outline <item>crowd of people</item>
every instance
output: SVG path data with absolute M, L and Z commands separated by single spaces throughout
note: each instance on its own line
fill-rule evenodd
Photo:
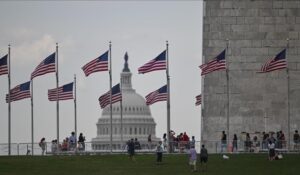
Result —
M 174 152 L 175 149 L 179 150 L 180 152 L 184 152 L 185 149 L 189 150 L 191 146 L 195 147 L 195 145 L 196 141 L 194 136 L 191 137 L 191 140 L 190 138 L 186 132 L 181 133 L 176 136 L 176 134 L 172 129 L 169 133 L 170 143 L 170 152 Z M 164 147 L 167 147 L 167 138 L 165 133 L 163 137 Z
M 65 152 L 66 151 L 84 151 L 85 149 L 85 138 L 81 132 L 79 136 L 77 141 L 77 139 L 75 135 L 75 132 L 71 132 L 71 134 L 70 136 L 65 138 L 62 143 L 58 143 L 58 142 L 56 139 L 51 141 L 51 152 L 52 154 L 56 154 L 59 151 Z M 46 138 L 42 138 L 39 143 L 39 145 L 42 151 L 42 155 L 44 155 L 47 148 Z
M 245 152 L 253 152 L 257 153 L 261 150 L 265 151 L 270 149 L 269 148 L 269 142 L 274 143 L 274 149 L 282 150 L 287 149 L 287 143 L 285 135 L 282 131 L 266 133 L 267 132 L 262 132 L 262 134 L 256 133 L 253 134 L 252 139 L 250 133 L 242 133 L 242 134 L 239 140 L 236 134 L 234 134 L 232 141 L 227 146 L 227 136 L 225 132 L 226 131 L 222 131 L 221 140 L 221 153 L 224 152 L 237 152 L 239 149 Z M 293 136 L 294 150 L 299 150 L 300 141 L 300 137 L 297 129 L 295 131 Z
M 269 160 L 278 160 L 283 158 L 282 154 L 280 152 L 284 151 L 287 147 L 287 143 L 285 135 L 282 131 L 279 131 L 275 133 L 273 132 L 268 133 L 264 132 L 260 136 L 256 134 L 256 136 L 255 134 L 251 140 L 251 138 L 249 133 L 245 133 L 245 138 L 241 140 L 238 142 L 238 139 L 236 134 L 234 134 L 231 144 L 229 147 L 227 147 L 227 136 L 225 132 L 226 131 L 222 131 L 221 140 L 221 153 L 226 152 L 226 147 L 229 151 L 233 152 L 237 152 L 239 143 L 243 143 L 244 151 L 247 152 L 252 152 L 257 153 L 261 150 L 263 151 L 267 150 L 268 152 L 268 156 Z M 295 129 L 293 136 L 293 147 L 295 151 L 299 151 L 300 140 L 300 136 L 297 129 L 296 131 Z
M 202 145 L 199 156 L 199 158 L 198 159 L 198 154 L 195 148 L 195 140 L 194 136 L 192 136 L 192 140 L 190 140 L 188 135 L 185 133 L 187 132 L 181 133 L 175 137 L 175 133 L 176 132 L 172 131 L 169 133 L 171 133 L 173 137 L 170 135 L 170 139 L 172 139 L 170 147 L 171 149 L 171 145 L 180 149 L 181 150 L 185 150 L 188 156 L 191 172 L 195 172 L 198 170 L 197 167 L 197 160 L 201 160 L 200 161 L 201 168 L 203 164 L 202 172 L 207 170 L 208 155 L 208 152 L 204 145 Z M 155 148 L 156 160 L 156 164 L 159 165 L 163 164 L 163 154 L 166 150 L 168 142 L 167 140 L 167 136 L 165 133 L 163 136 L 163 141 L 158 141 L 158 142 Z M 126 144 L 126 146 L 129 158 L 132 161 L 136 161 L 135 156 L 135 151 L 136 149 L 140 149 L 140 145 L 137 138 L 133 139 L 128 140 Z M 149 135 L 148 138 L 148 144 L 152 144 L 151 135 Z
M 186 150 L 190 149 L 191 146 L 195 146 L 196 141 L 194 136 L 191 137 L 191 140 L 190 138 L 186 132 L 181 133 L 177 135 L 176 135 L 174 131 L 170 131 L 170 148 L 171 152 L 175 152 L 173 151 L 177 150 L 180 152 L 184 152 Z M 129 143 L 132 142 L 133 143 L 135 150 L 145 149 L 152 150 L 155 148 L 156 150 L 155 143 L 152 142 L 152 137 L 150 133 L 147 138 L 147 143 L 145 148 L 143 147 L 142 149 L 142 146 L 137 138 L 132 139 L 127 141 L 126 146 L 126 147 L 128 151 Z M 163 135 L 162 142 L 162 146 L 164 150 L 166 150 L 169 143 L 168 142 L 167 134 L 165 132 Z

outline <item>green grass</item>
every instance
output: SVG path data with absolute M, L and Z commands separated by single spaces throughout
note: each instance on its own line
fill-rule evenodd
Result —
M 266 154 L 241 154 L 239 155 L 230 155 L 230 160 L 223 160 L 220 155 L 210 155 L 208 165 L 208 170 L 205 172 L 199 172 L 194 173 L 190 172 L 186 155 L 164 155 L 162 165 L 156 165 L 155 160 L 155 155 L 137 155 L 135 162 L 129 160 L 126 155 L 109 155 L 87 156 L 40 156 L 0 157 L 0 175 L 185 175 L 194 174 L 217 175 L 300 175 L 300 155 L 284 155 L 284 160 L 268 161 Z

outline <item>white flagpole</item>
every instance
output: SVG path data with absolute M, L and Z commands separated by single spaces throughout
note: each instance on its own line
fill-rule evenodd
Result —
M 11 83 L 11 74 L 10 57 L 10 43 L 8 46 L 8 92 L 9 96 L 8 111 L 8 154 L 10 157 L 11 153 L 11 102 L 10 98 L 11 94 L 10 95 Z
M 287 66 L 286 70 L 287 74 L 287 101 L 288 105 L 287 103 L 288 109 L 288 122 L 287 120 L 288 124 L 288 147 L 287 149 L 289 152 L 290 148 L 290 81 L 289 72 L 287 54 L 287 50 L 289 47 L 289 38 L 287 38 L 287 42 L 286 57 Z
M 226 49 L 225 53 L 226 67 L 226 72 L 227 88 L 227 146 L 229 145 L 230 135 L 229 130 L 230 126 L 229 113 L 230 108 L 229 103 L 230 105 L 229 101 L 230 103 L 229 90 L 229 62 L 227 57 L 226 59 L 226 57 L 228 50 L 229 41 L 230 40 L 226 39 Z
M 109 72 L 110 88 L 110 153 L 112 153 L 112 136 L 113 132 L 112 129 L 113 131 L 112 124 L 112 67 L 111 52 L 111 40 L 109 43 L 109 63 L 110 61 L 109 66 L 110 64 Z
M 166 60 L 167 66 L 166 70 L 167 86 L 167 132 L 168 146 L 167 144 L 168 148 L 168 153 L 170 153 L 171 152 L 170 147 L 171 149 L 170 144 L 174 144 L 170 142 L 170 83 L 169 68 L 168 51 L 168 47 L 169 45 L 167 40 L 166 43 Z
M 74 74 L 74 114 L 75 130 L 75 139 L 76 137 L 75 141 L 75 145 L 77 145 L 77 88 L 76 84 L 77 86 L 76 82 L 77 84 L 76 79 L 76 74 Z
M 56 107 L 57 111 L 56 109 L 57 117 L 57 143 L 59 146 L 59 95 L 58 91 L 59 83 L 59 74 L 58 67 L 59 69 L 58 64 L 58 43 L 56 43 L 56 55 L 55 53 L 56 59 L 56 86 L 57 94 Z

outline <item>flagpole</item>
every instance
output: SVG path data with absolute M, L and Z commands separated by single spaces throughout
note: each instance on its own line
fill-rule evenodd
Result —
M 120 129 L 121 143 L 121 150 L 123 147 L 123 97 L 120 102 L 120 121 L 121 119 L 120 124 Z M 122 95 L 122 78 L 120 82 L 120 91 Z
M 11 94 L 10 95 L 11 83 L 11 74 L 10 57 L 10 43 L 8 46 L 8 92 L 9 96 L 8 111 L 8 154 L 10 157 L 11 153 L 11 102 L 10 98 Z
M 32 78 L 30 84 L 31 82 L 31 142 L 32 148 L 31 146 L 32 152 L 32 156 L 34 153 L 34 148 L 33 150 L 34 146 L 33 147 L 34 143 L 34 121 L 33 106 L 33 80 Z
M 120 103 L 120 109 L 121 107 L 120 111 L 121 115 L 120 113 L 121 117 L 121 126 L 120 130 L 121 134 L 121 148 L 122 150 L 123 142 L 123 100 L 121 100 Z
M 112 131 L 113 133 L 112 129 L 113 131 L 112 126 L 112 67 L 111 52 L 111 40 L 109 43 L 109 55 L 110 61 L 109 66 L 110 64 L 109 72 L 110 88 L 110 153 L 112 153 Z
M 287 70 L 286 68 L 287 76 L 287 101 L 288 105 L 287 103 L 288 109 L 288 147 L 287 149 L 289 152 L 290 148 L 290 100 L 289 102 L 290 96 L 290 80 L 289 71 L 288 62 L 287 51 L 286 54 Z M 289 38 L 287 38 L 287 50 L 289 47 Z
M 76 87 L 77 89 L 76 82 L 77 84 L 76 79 L 76 74 L 74 74 L 74 114 L 75 130 L 75 139 L 76 137 L 75 141 L 75 145 L 77 145 L 77 91 Z
M 230 108 L 229 103 L 229 62 L 227 57 L 227 60 L 225 56 L 226 62 L 226 72 L 227 88 L 227 145 L 229 145 L 229 139 L 230 141 L 229 136 L 230 138 L 229 131 L 229 112 Z M 229 41 L 230 40 L 226 39 L 226 50 L 225 55 L 227 55 L 228 49 Z
M 169 67 L 168 52 L 168 48 L 169 46 L 168 41 L 166 41 L 166 59 L 167 67 L 166 71 L 167 85 L 167 90 L 168 94 L 167 99 L 167 129 L 168 143 L 169 141 L 168 146 L 168 153 L 170 153 L 171 152 L 170 147 L 171 149 L 170 144 L 174 144 L 170 142 L 170 133 L 169 135 L 170 129 L 170 84 Z
M 58 91 L 59 83 L 59 74 L 58 67 L 59 69 L 58 64 L 58 43 L 56 43 L 56 82 L 57 96 L 56 105 L 57 121 L 57 145 L 59 145 L 59 95 Z
M 201 114 L 200 118 L 201 116 L 200 123 L 201 121 L 200 126 L 200 143 L 201 143 L 200 145 L 204 144 L 203 143 L 203 125 L 204 111 L 203 113 L 204 109 L 204 105 L 206 105 L 202 102 L 204 102 L 204 92 L 203 88 L 204 90 L 204 85 L 202 84 L 203 80 L 202 82 L 203 77 L 201 75 Z M 202 52 L 203 58 L 202 56 L 202 60 L 205 60 L 205 57 Z

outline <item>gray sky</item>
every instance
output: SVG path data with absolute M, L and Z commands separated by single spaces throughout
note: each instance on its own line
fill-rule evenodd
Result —
M 123 56 L 127 50 L 129 57 L 129 66 L 133 75 L 132 79 L 133 87 L 140 94 L 144 96 L 166 84 L 165 71 L 152 72 L 144 75 L 138 75 L 137 68 L 155 57 L 165 49 L 165 41 L 169 40 L 169 51 L 171 86 L 171 128 L 177 133 L 186 131 L 190 135 L 195 135 L 198 141 L 200 136 L 200 106 L 195 106 L 195 96 L 201 93 L 201 80 L 200 71 L 198 67 L 201 63 L 202 47 L 202 1 L 144 1 L 140 2 L 134 1 L 122 1 L 114 2 L 102 1 L 80 2 L 74 2 L 0 2 L 0 19 L 1 23 L 0 32 L 0 56 L 7 54 L 7 44 L 11 43 L 11 54 L 12 88 L 21 83 L 29 81 L 31 72 L 43 59 L 55 51 L 55 43 L 59 42 L 59 62 L 60 86 L 73 81 L 73 75 L 77 74 L 78 84 L 77 90 L 78 96 L 78 132 L 83 132 L 89 142 L 96 134 L 96 123 L 102 112 L 98 102 L 98 97 L 107 91 L 109 87 L 108 72 L 99 72 L 86 77 L 81 69 L 83 65 L 105 52 L 108 48 L 108 42 L 112 40 L 112 50 L 113 84 L 118 83 L 123 65 Z M 41 137 L 45 137 L 48 142 L 56 137 L 56 103 L 48 101 L 47 94 L 48 89 L 56 88 L 56 81 L 54 72 L 34 79 L 34 110 L 35 142 L 39 141 Z M 12 103 L 12 142 L 31 142 L 31 123 L 30 98 Z M 8 109 L 5 99 L 5 95 L 8 91 L 7 76 L 0 76 L 0 129 L 0 143 L 7 143 L 8 133 L 8 121 L 7 117 Z M 67 137 L 74 128 L 74 114 L 73 101 L 60 101 L 60 139 Z M 156 131 L 158 138 L 166 131 L 166 102 L 160 102 L 150 106 L 152 115 L 157 124 Z

